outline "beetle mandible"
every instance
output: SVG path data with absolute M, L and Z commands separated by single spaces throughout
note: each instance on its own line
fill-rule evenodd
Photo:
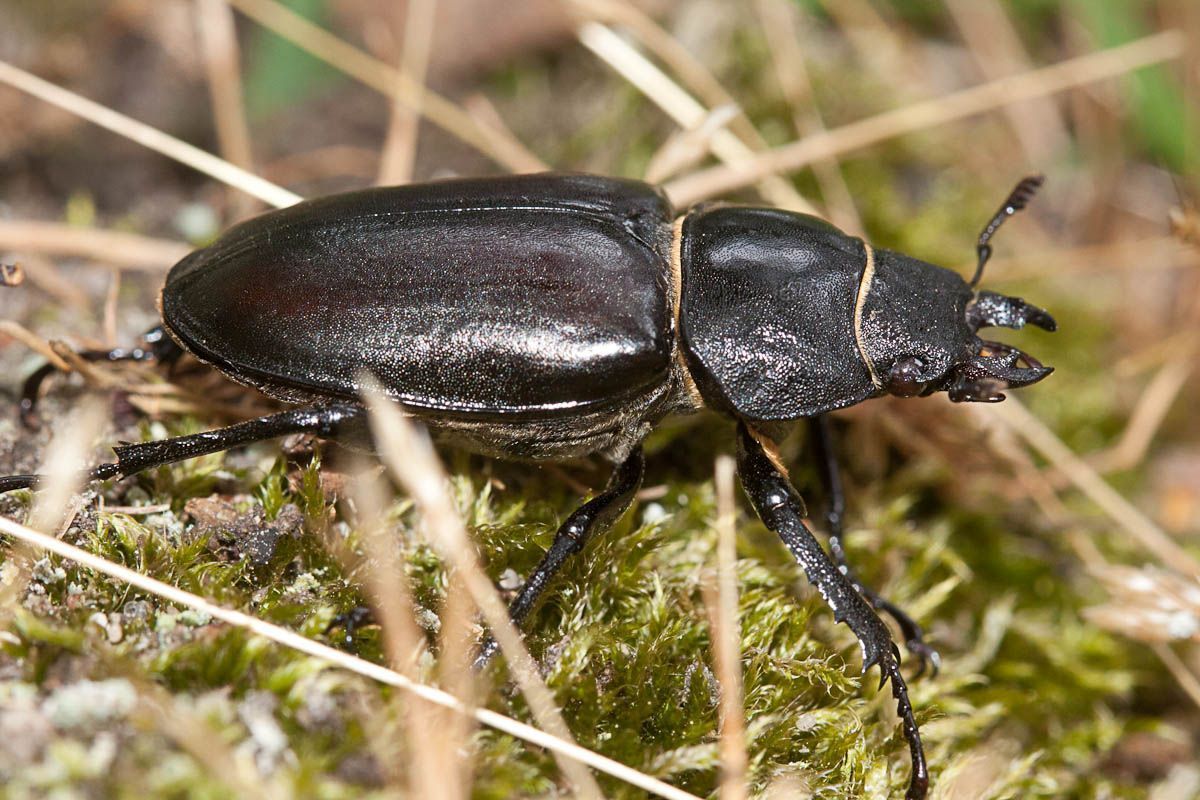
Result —
M 953 401 L 999 401 L 1002 389 L 1033 384 L 1052 371 L 1015 347 L 978 338 L 983 326 L 1056 328 L 1050 314 L 1017 298 L 974 289 L 991 252 L 989 241 L 1002 222 L 1026 204 L 1042 178 L 1022 180 L 979 236 L 977 269 L 970 283 L 946 269 L 870 245 L 812 216 L 765 208 L 707 203 L 676 216 L 662 192 L 646 183 L 586 175 L 550 173 L 372 189 L 312 200 L 246 221 L 172 267 L 161 294 L 161 322 L 136 349 L 80 353 L 91 360 L 172 360 L 187 351 L 229 377 L 300 407 L 201 434 L 115 447 L 116 460 L 91 470 L 91 481 L 128 476 L 144 469 L 299 431 L 332 437 L 362 432 L 366 416 L 357 376 L 366 370 L 440 439 L 490 456 L 540 460 L 599 453 L 617 465 L 606 489 L 569 516 L 511 606 L 513 621 L 522 622 L 564 562 L 628 508 L 643 478 L 642 440 L 663 416 L 711 408 L 737 420 L 737 463 L 742 485 L 765 525 L 779 535 L 835 613 L 861 642 L 864 671 L 877 664 L 895 699 L 913 760 L 908 798 L 925 797 L 929 774 L 895 645 L 876 608 L 895 618 L 921 670 L 938 659 L 911 618 L 858 582 L 845 560 L 841 526 L 844 504 L 825 413 L 882 395 L 913 397 L 946 390 Z M 791 421 L 808 420 L 826 493 L 831 559 L 805 523 L 807 511 L 778 460 L 775 443 Z M 28 420 L 48 366 L 29 376 L 21 411 Z M 37 485 L 39 475 L 0 477 L 0 492 Z M 480 649 L 479 664 L 496 650 L 490 639 Z

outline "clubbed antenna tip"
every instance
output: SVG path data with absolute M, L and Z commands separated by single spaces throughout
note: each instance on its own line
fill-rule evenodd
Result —
M 990 258 L 992 251 L 989 241 L 1005 220 L 1024 208 L 1036 193 L 1044 181 L 1044 176 L 1038 174 L 1025 177 L 1019 182 L 999 209 L 982 231 L 977 242 L 977 250 L 978 260 L 976 270 L 970 284 L 973 289 L 980 281 L 986 264 Z

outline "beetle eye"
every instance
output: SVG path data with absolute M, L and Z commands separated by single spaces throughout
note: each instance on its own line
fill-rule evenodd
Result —
M 901 397 L 911 397 L 919 395 L 925 389 L 925 382 L 920 378 L 924 363 L 916 357 L 909 356 L 897 360 L 889 371 L 886 384 L 886 389 L 890 394 Z

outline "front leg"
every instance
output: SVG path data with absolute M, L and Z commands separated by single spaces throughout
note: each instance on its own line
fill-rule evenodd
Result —
M 914 677 L 920 677 L 930 665 L 934 676 L 939 672 L 941 662 L 939 653 L 925 642 L 922 627 L 902 609 L 862 583 L 848 563 L 844 542 L 843 524 L 845 508 L 845 498 L 839 468 L 833 449 L 831 426 L 827 414 L 810 419 L 811 446 L 826 497 L 826 518 L 829 548 L 835 563 L 867 601 L 874 607 L 890 615 L 901 629 L 908 652 L 918 660 L 918 667 Z
M 881 670 L 881 688 L 889 679 L 911 753 L 912 771 L 906 797 L 910 800 L 924 799 L 928 786 L 928 772 L 919 732 L 900 667 L 900 655 L 888 629 L 846 576 L 831 560 L 804 522 L 805 510 L 804 503 L 781 470 L 770 460 L 763 446 L 744 421 L 738 424 L 738 471 L 744 488 L 765 526 L 778 534 L 832 610 L 836 621 L 846 623 L 858 638 L 863 652 L 863 673 L 876 664 Z

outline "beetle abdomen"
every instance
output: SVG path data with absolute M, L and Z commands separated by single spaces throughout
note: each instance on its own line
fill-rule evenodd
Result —
M 668 258 L 670 208 L 661 195 L 645 184 L 585 176 L 533 175 L 366 190 L 305 203 L 240 224 L 208 248 L 173 267 L 163 292 L 163 323 L 186 348 L 234 377 L 285 399 L 307 396 L 355 397 L 360 370 L 373 372 L 396 399 L 416 408 L 475 416 L 526 414 L 541 418 L 619 404 L 665 383 L 671 373 L 674 331 Z

